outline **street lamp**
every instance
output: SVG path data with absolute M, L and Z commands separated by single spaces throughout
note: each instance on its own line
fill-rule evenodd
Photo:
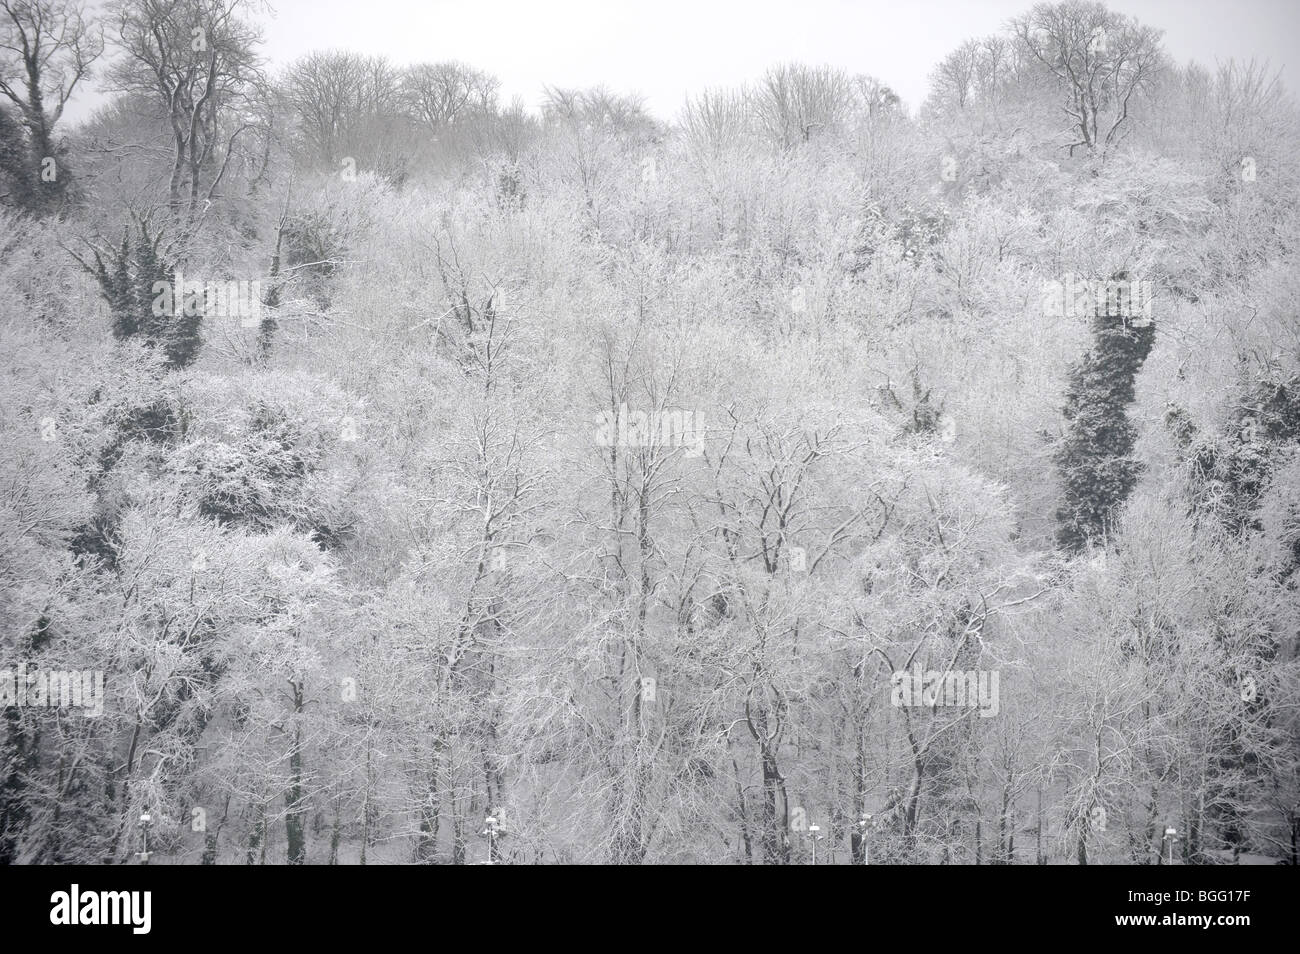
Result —
M 142 850 L 136 854 L 140 859 L 142 864 L 147 865 L 151 853 L 148 849 L 148 829 L 152 821 L 151 816 L 147 811 L 139 816 L 139 826 L 141 830 Z
M 1174 844 L 1177 840 L 1177 830 L 1173 827 L 1167 827 L 1165 831 L 1165 839 L 1168 843 L 1169 857 L 1169 863 L 1172 867 L 1174 863 Z
M 869 865 L 869 847 L 868 832 L 870 828 L 873 817 L 872 813 L 863 812 L 858 823 L 861 830 L 861 836 L 864 852 L 864 865 Z
M 808 835 L 812 844 L 812 863 L 815 867 L 817 863 L 817 853 L 816 849 L 817 841 L 822 840 L 823 836 L 820 835 L 820 826 L 814 824 L 809 826 Z
M 495 840 L 499 837 L 504 837 L 504 830 L 497 816 L 499 812 L 487 816 L 485 820 L 486 827 L 482 833 L 488 838 L 488 858 L 487 862 L 489 865 L 494 863 L 495 848 Z

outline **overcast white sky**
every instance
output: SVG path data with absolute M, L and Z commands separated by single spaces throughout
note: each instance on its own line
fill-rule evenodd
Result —
M 675 117 L 686 95 L 708 86 L 733 85 L 756 78 L 771 63 L 795 59 L 812 65 L 829 64 L 873 75 L 894 87 L 913 110 L 925 96 L 927 76 L 937 61 L 964 40 L 998 31 L 1007 19 L 1031 8 L 1031 0 L 636 0 L 271 0 L 275 14 L 263 18 L 267 57 L 278 67 L 313 49 L 341 48 L 387 56 L 398 63 L 459 59 L 499 76 L 505 100 L 519 94 L 530 107 L 539 103 L 542 85 L 581 86 L 603 84 L 619 92 L 641 92 L 651 110 L 666 120 Z M 1165 30 L 1165 47 L 1179 62 L 1261 58 L 1283 68 L 1290 89 L 1299 90 L 1300 0 L 1110 0 L 1108 6 Z M 85 102 L 69 118 L 76 118 L 92 104 Z

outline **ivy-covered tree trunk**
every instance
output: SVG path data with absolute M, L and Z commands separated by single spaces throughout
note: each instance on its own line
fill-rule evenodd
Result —
M 35 216 L 59 213 L 63 209 L 70 181 L 66 151 L 55 143 L 51 118 L 44 108 L 44 95 L 38 86 L 28 86 L 27 98 L 17 116 L 4 109 L 0 109 L 0 173 L 7 177 L 6 197 L 16 208 Z
M 1134 490 L 1142 465 L 1131 457 L 1137 431 L 1127 417 L 1127 409 L 1134 399 L 1135 378 L 1154 344 L 1154 324 L 1136 328 L 1130 317 L 1106 313 L 1105 302 L 1100 302 L 1093 320 L 1093 346 L 1071 372 L 1064 411 L 1068 424 L 1066 437 L 1054 456 L 1064 482 L 1064 502 L 1057 512 L 1057 543 L 1069 552 L 1078 552 L 1107 533 L 1114 513 Z M 1123 273 L 1113 280 L 1127 280 Z
M 285 796 L 286 810 L 285 820 L 287 847 L 287 859 L 290 864 L 304 864 L 306 860 L 305 808 L 303 794 L 303 752 L 301 719 L 305 701 L 302 682 L 295 681 L 293 685 L 294 731 L 289 763 L 291 776 L 290 784 Z
M 170 369 L 186 368 L 197 358 L 202 344 L 201 333 L 206 304 L 205 293 L 174 287 L 178 266 L 171 261 L 170 250 L 162 246 L 163 231 L 151 236 L 147 221 L 137 221 L 138 235 L 132 243 L 130 228 L 124 231 L 120 245 L 92 249 L 93 265 L 77 256 L 77 261 L 98 283 L 101 295 L 110 308 L 114 338 L 121 340 L 139 338 L 150 348 L 161 348 Z
M 28 85 L 28 97 L 29 107 L 25 116 L 29 139 L 30 157 L 31 191 L 30 203 L 33 211 L 39 214 L 53 212 L 60 205 L 67 179 L 61 156 L 55 146 L 40 84 L 38 75 L 29 72 Z

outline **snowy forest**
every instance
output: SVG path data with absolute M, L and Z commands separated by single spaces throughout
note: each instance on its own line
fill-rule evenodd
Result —
M 507 100 L 493 74 L 456 59 L 411 64 L 341 48 L 276 63 L 266 54 L 259 0 L 0 0 L 0 862 L 16 864 L 1297 864 L 1300 825 L 1300 113 L 1274 62 L 1178 62 L 1153 24 L 1086 0 L 1040 3 L 932 64 L 925 101 L 905 104 L 886 77 L 789 60 L 738 87 L 697 89 L 674 116 L 657 116 L 632 92 L 554 86 Z M 93 92 L 102 103 L 74 123 L 64 106 Z

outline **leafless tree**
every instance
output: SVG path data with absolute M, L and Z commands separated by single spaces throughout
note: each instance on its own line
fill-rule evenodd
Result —
M 450 61 L 437 63 L 422 63 L 409 67 L 402 75 L 402 88 L 407 107 L 415 118 L 435 129 L 441 129 L 468 115 L 482 115 L 494 111 L 500 84 L 497 79 L 482 71 L 459 62 Z
M 755 106 L 752 94 L 745 88 L 732 89 L 707 89 L 698 96 L 687 101 L 681 116 L 681 125 L 691 146 L 698 151 L 710 153 L 746 142 L 754 130 Z
M 968 40 L 945 57 L 932 72 L 930 78 L 932 102 L 964 111 L 973 98 L 976 73 L 976 66 L 980 51 L 978 41 Z
M 66 177 L 47 165 L 57 157 L 52 133 L 77 85 L 90 74 L 93 63 L 101 56 L 104 46 L 100 25 L 86 16 L 82 0 L 0 0 L 0 93 L 13 104 L 27 133 L 28 158 L 24 171 L 29 178 L 28 200 L 32 208 L 46 208 L 66 187 Z
M 298 132 L 314 154 L 332 167 L 342 154 L 355 152 L 356 143 L 368 124 L 377 118 L 390 116 L 397 111 L 400 98 L 399 71 L 384 59 L 340 51 L 313 52 L 290 67 L 283 83 L 286 102 L 296 120 Z
M 109 10 L 121 56 L 110 73 L 113 85 L 122 92 L 145 92 L 165 105 L 173 149 L 168 188 L 169 206 L 175 216 L 194 220 L 201 200 L 211 200 L 224 177 L 238 138 L 259 124 L 254 105 L 264 82 L 257 47 L 260 31 L 237 16 L 245 0 L 117 0 Z
M 815 135 L 837 127 L 848 120 L 851 114 L 854 96 L 852 80 L 845 72 L 829 67 L 810 67 L 798 64 L 787 64 L 771 68 L 759 83 L 757 94 L 758 114 L 762 125 L 773 141 L 784 147 L 807 141 Z
M 1091 153 L 1103 155 L 1123 138 L 1132 107 L 1164 67 L 1164 58 L 1160 43 L 1162 32 L 1110 11 L 1100 3 L 1083 0 L 1068 0 L 1055 4 L 1037 4 L 1030 13 L 1013 21 L 1012 27 L 1021 46 L 1055 78 L 1064 96 L 1063 110 L 1068 117 L 1073 138 L 1068 147 L 1071 155 L 1081 146 Z

